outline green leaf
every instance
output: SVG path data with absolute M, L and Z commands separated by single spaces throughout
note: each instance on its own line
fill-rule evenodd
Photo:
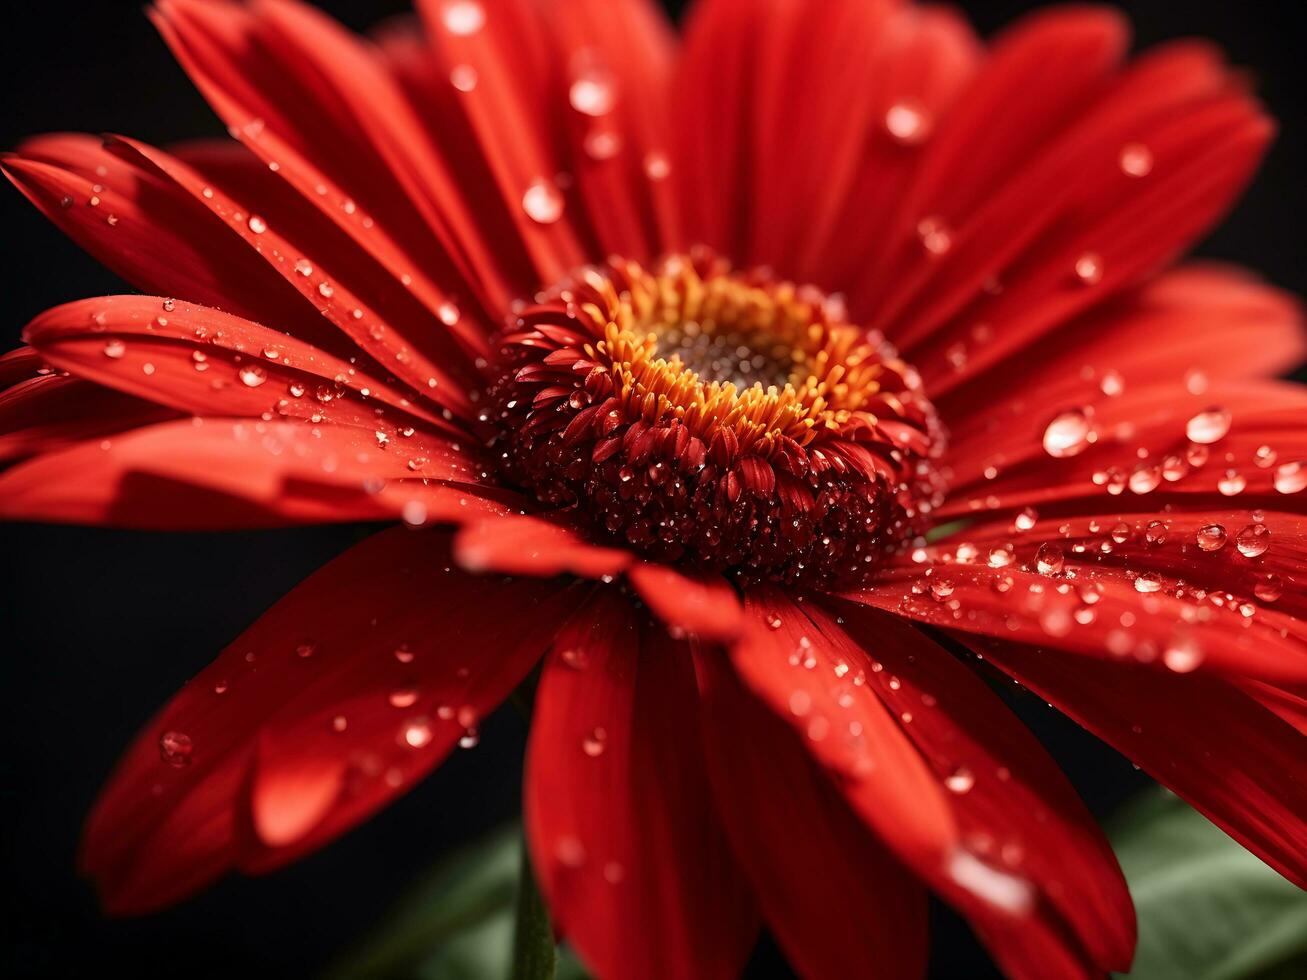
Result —
M 567 950 L 559 950 L 556 972 L 515 974 L 515 920 L 524 855 L 520 828 L 513 824 L 466 848 L 427 874 L 382 920 L 380 925 L 327 973 L 332 980 L 497 980 L 520 976 L 536 980 L 547 976 L 556 980 L 585 980 L 585 971 Z M 543 916 L 544 931 L 534 933 L 538 955 L 547 941 L 552 951 L 552 936 L 542 902 L 532 882 L 522 900 L 538 903 L 537 915 Z
M 1307 894 L 1266 866 L 1192 808 L 1168 792 L 1150 793 L 1121 816 L 1111 839 L 1130 888 L 1139 919 L 1139 945 L 1130 977 L 1134 980 L 1276 980 L 1307 976 Z

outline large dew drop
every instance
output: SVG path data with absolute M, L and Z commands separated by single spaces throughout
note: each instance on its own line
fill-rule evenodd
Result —
M 527 189 L 523 195 L 522 202 L 523 209 L 532 220 L 540 224 L 547 225 L 557 222 L 562 215 L 564 204 L 563 197 L 554 184 L 543 179 L 537 179 Z
M 1043 437 L 1043 449 L 1053 458 L 1064 458 L 1074 456 L 1086 450 L 1092 441 L 1092 429 L 1087 415 L 1082 409 L 1075 409 L 1058 414 L 1046 427 Z

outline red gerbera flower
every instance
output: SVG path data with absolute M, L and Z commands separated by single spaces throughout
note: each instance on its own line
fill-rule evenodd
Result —
M 926 890 L 962 911 L 1009 975 L 1085 977 L 1128 967 L 1135 935 L 1130 900 L 1110 850 L 1062 774 L 965 659 L 982 658 L 1101 736 L 1298 884 L 1307 872 L 1307 597 L 1299 585 L 1307 549 L 1307 391 L 1266 379 L 1304 354 L 1297 303 L 1236 269 L 1170 263 L 1225 210 L 1256 164 L 1273 128 L 1241 81 L 1206 44 L 1177 42 L 1126 64 L 1127 28 L 1114 12 L 1077 6 L 1029 18 L 984 47 L 954 13 L 893 2 L 703 0 L 679 41 L 642 0 L 419 0 L 421 18 L 362 42 L 298 3 L 159 0 L 151 16 L 236 139 L 162 151 L 125 137 L 33 139 L 3 165 L 22 193 L 112 269 L 152 295 L 90 298 L 44 313 L 5 360 L 0 514 L 13 518 L 183 529 L 393 520 L 281 600 L 161 711 L 130 750 L 89 819 L 83 859 L 110 910 L 137 913 L 183 897 L 227 871 L 266 872 L 321 846 L 412 786 L 538 668 L 525 791 L 530 852 L 558 926 L 601 977 L 719 977 L 738 973 L 763 920 L 805 976 L 916 976 L 923 970 Z

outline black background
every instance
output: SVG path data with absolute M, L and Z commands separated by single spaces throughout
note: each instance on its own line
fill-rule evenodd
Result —
M 277 597 L 352 540 L 351 529 L 170 536 L 47 527 L 2 527 L 0 559 L 11 576 L 2 605 L 0 785 L 2 884 L 0 975 L 49 976 L 115 975 L 158 976 L 308 976 L 380 918 L 409 881 L 443 854 L 517 812 L 524 725 L 510 712 L 492 718 L 476 751 L 456 753 L 438 774 L 363 828 L 293 868 L 262 879 L 229 879 L 181 907 L 142 920 L 105 921 L 73 867 L 80 821 L 118 754 L 158 705 Z M 0 36 L 4 82 L 0 147 L 11 148 L 26 135 L 59 129 L 126 133 L 156 143 L 222 132 L 220 126 L 156 37 L 138 4 L 88 0 L 53 0 L 21 5 L 9 0 Z M 1293 5 L 1138 0 L 1122 5 L 1133 18 L 1141 45 L 1189 33 L 1213 37 L 1254 74 L 1260 91 L 1282 123 L 1282 134 L 1251 193 L 1200 251 L 1253 266 L 1281 285 L 1303 292 L 1305 126 L 1294 96 L 1307 89 L 1307 75 Z M 50 305 L 124 287 L 76 248 L 6 186 L 0 193 L 4 249 L 0 350 L 13 346 L 25 321 Z M 1029 698 L 1019 709 L 1058 757 L 1097 814 L 1106 815 L 1145 782 L 1125 761 Z M 992 967 L 961 923 L 937 909 L 933 976 L 971 978 L 992 975 Z M 334 0 L 321 5 L 358 30 L 406 7 L 396 0 Z M 1023 0 L 978 0 L 963 5 L 983 35 L 1034 5 Z M 778 955 L 764 942 L 751 965 L 750 976 L 786 976 Z

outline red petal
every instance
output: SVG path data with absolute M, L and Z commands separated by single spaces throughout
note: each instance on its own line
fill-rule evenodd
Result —
M 560 586 L 475 579 L 448 569 L 447 537 L 396 530 L 374 536 L 321 569 L 279 602 L 203 671 L 149 724 L 125 756 L 87 821 L 82 867 L 97 880 L 106 906 L 117 913 L 138 913 L 178 900 L 234 866 L 244 819 L 238 810 L 261 735 L 288 754 L 300 750 L 312 757 L 323 744 L 357 749 L 353 736 L 341 736 L 327 723 L 296 746 L 281 745 L 274 722 L 342 678 L 366 683 L 396 723 L 409 716 L 386 703 L 386 685 L 404 676 L 430 694 L 475 691 L 470 701 L 493 689 L 507 691 L 530 663 L 511 643 L 482 648 L 482 638 L 509 640 L 495 629 L 531 637 L 539 653 L 558 614 Z M 397 793 L 382 777 L 359 783 L 359 793 L 313 833 L 336 833 Z M 300 790 L 318 786 L 319 800 L 296 799 L 301 824 L 322 805 L 320 770 L 296 770 Z M 487 603 L 514 602 L 523 613 L 544 602 L 524 620 L 490 613 Z M 402 641 L 410 644 L 414 659 L 406 666 L 392 655 Z M 464 679 L 454 670 L 468 658 L 474 672 Z M 399 753 L 391 728 L 389 749 L 375 745 L 374 751 Z M 425 767 L 435 763 L 434 749 L 422 753 Z M 404 769 L 406 787 L 418 769 Z M 278 829 L 289 831 L 289 814 Z
M 710 245 L 745 262 L 773 264 L 795 275 L 817 275 L 828 288 L 843 288 L 844 281 L 831 281 L 830 255 L 865 251 L 864 244 L 884 231 L 879 212 L 902 193 L 903 182 L 915 164 L 915 151 L 896 143 L 886 127 L 886 114 L 899 102 L 918 110 L 928 126 L 946 111 L 976 63 L 977 46 L 965 24 L 949 14 L 893 4 L 841 0 L 820 4 L 759 5 L 738 0 L 713 0 L 697 7 L 687 25 L 684 58 L 677 87 L 677 115 L 685 120 L 677 163 L 684 171 L 682 198 L 689 239 Z M 851 235 L 842 215 L 860 215 Z M 834 91 L 857 93 L 853 99 L 831 99 Z M 876 185 L 861 175 L 875 173 Z
M 902 728 L 951 791 L 950 800 L 964 840 L 979 854 L 1037 886 L 1043 900 L 1033 916 L 1018 923 L 974 898 L 960 904 L 998 960 L 1012 976 L 1047 977 L 1045 946 L 1062 947 L 1061 956 L 1078 959 L 1081 947 L 1102 971 L 1129 969 L 1135 940 L 1133 909 L 1127 887 L 1108 843 L 1066 778 L 1030 733 L 975 673 L 901 619 L 841 604 L 846 630 L 873 655 L 879 667 L 866 677 L 888 708 L 904 722 Z M 1069 943 L 1062 933 L 1069 928 L 1076 938 Z
M 0 460 L 8 461 L 44 452 L 56 451 L 84 440 L 101 439 L 135 427 L 174 418 L 174 413 L 157 405 L 81 380 L 49 372 L 50 368 L 41 368 L 48 373 L 35 374 L 0 391 Z
M 455 554 L 461 566 L 472 571 L 489 571 L 550 577 L 565 572 L 589 578 L 612 577 L 625 570 L 634 559 L 630 552 L 589 544 L 581 534 L 544 518 L 528 516 L 497 517 L 493 519 L 471 523 L 461 531 L 455 542 Z
M 194 530 L 279 526 L 287 524 L 405 519 L 414 524 L 471 521 L 508 509 L 470 491 L 414 478 L 403 457 L 379 451 L 373 433 L 349 427 L 199 418 L 148 425 L 99 441 L 82 442 L 17 465 L 0 476 L 0 518 L 168 530 Z
M 935 868 L 956 842 L 957 832 L 941 784 L 882 704 L 861 682 L 872 666 L 866 654 L 837 628 L 825 628 L 777 590 L 752 589 L 745 595 L 746 626 L 730 657 L 746 685 L 806 740 L 806 747 L 818 761 L 843 779 L 844 789 L 855 809 L 900 856 L 914 866 Z
M 26 328 L 26 338 L 50 364 L 113 388 L 192 414 L 256 418 L 270 416 L 318 421 L 325 420 L 383 433 L 399 451 L 437 460 L 431 476 L 451 476 L 440 464 L 455 465 L 463 478 L 473 479 L 474 458 L 454 446 L 468 443 L 465 434 L 425 406 L 415 404 L 384 382 L 302 341 L 217 310 L 159 297 L 111 296 L 78 301 L 46 311 Z
M 1307 350 L 1301 306 L 1296 298 L 1262 282 L 1243 270 L 1210 263 L 1190 263 L 1168 272 L 1096 309 L 1001 363 L 1006 376 L 1027 379 L 1021 386 L 1002 383 L 987 371 L 969 375 L 965 383 L 935 401 L 950 429 L 950 454 L 955 459 L 979 457 L 989 466 L 993 431 L 1006 429 L 1034 406 L 1094 405 L 1142 387 L 1204 377 L 1218 381 L 1274 376 L 1301 363 Z
M 64 134 L 31 140 L 22 147 L 21 155 L 8 155 L 3 162 L 4 173 L 46 216 L 113 272 L 145 292 L 182 297 L 250 318 L 264 318 L 309 339 L 324 332 L 314 312 L 280 282 L 278 276 L 234 235 L 175 185 L 106 150 L 98 137 Z
M 1085 406 L 1023 403 L 1022 407 L 989 416 L 949 458 L 954 472 L 950 497 L 933 515 L 941 522 L 979 510 L 1006 511 L 1033 505 L 1050 513 L 1096 514 L 1108 509 L 1113 498 L 1146 493 L 1150 508 L 1160 510 L 1167 504 L 1212 508 L 1227 507 L 1236 496 L 1241 506 L 1298 511 L 1307 501 L 1300 482 L 1276 481 L 1278 467 L 1307 459 L 1307 435 L 1300 424 L 1307 407 L 1307 391 L 1296 385 L 1266 381 L 1231 381 L 1187 390 L 1173 383 L 1147 386 Z M 1047 426 L 1063 412 L 1081 412 L 1097 441 L 1073 455 L 1054 458 L 1045 451 L 1043 441 Z M 1231 414 L 1229 434 L 1205 450 L 1208 461 L 1190 465 L 1184 461 L 1190 449 L 1186 433 L 1189 420 L 1215 407 Z M 1177 479 L 1162 479 L 1163 469 L 1174 458 Z M 1279 456 L 1275 465 L 1268 465 L 1267 449 Z M 1243 480 L 1224 484 L 1227 475 Z M 1141 483 L 1130 481 L 1137 472 Z
M 637 592 L 657 617 L 674 630 L 705 640 L 731 640 L 739 633 L 742 620 L 740 603 L 732 587 L 719 576 L 690 576 L 668 566 L 641 562 L 629 567 L 627 575 Z
M 844 594 L 853 601 L 934 625 L 1002 639 L 1055 646 L 1063 651 L 1102 660 L 1133 658 L 1151 664 L 1153 669 L 1186 672 L 1197 667 L 1233 675 L 1292 681 L 1307 679 L 1307 629 L 1292 616 L 1262 607 L 1250 619 L 1238 602 L 1209 602 L 1160 573 L 1135 574 L 1118 568 L 1081 566 L 1068 554 L 1063 559 L 1071 577 L 1056 577 L 1018 568 L 954 563 L 888 572 L 885 581 Z
M 163 0 L 151 11 L 153 20 L 182 65 L 237 138 L 268 164 L 274 164 L 290 186 L 385 266 L 395 278 L 407 277 L 429 309 L 439 309 L 441 291 L 468 292 L 497 312 L 512 295 L 503 293 L 492 251 L 480 237 L 455 184 L 423 134 L 423 126 L 379 56 L 322 14 L 298 4 L 266 1 L 249 7 L 239 3 Z
M 838 788 L 821 773 L 792 731 L 743 689 L 719 652 L 707 649 L 697 659 L 703 695 L 704 750 L 715 797 L 728 827 L 730 847 L 754 884 L 769 926 L 792 964 L 804 977 L 838 980 L 848 977 L 918 978 L 925 974 L 927 945 L 925 891 L 851 813 Z
M 527 832 L 535 868 L 561 933 L 573 943 L 591 970 L 602 976 L 724 978 L 737 976 L 754 942 L 758 925 L 752 898 L 731 858 L 710 798 L 697 722 L 697 697 L 688 649 L 667 639 L 660 629 L 638 616 L 617 590 L 606 589 L 581 611 L 554 643 L 537 691 L 528 752 L 525 803 Z
M 1307 887 L 1307 781 L 1304 777 L 1307 737 L 1222 680 L 1199 673 L 1177 677 L 1133 665 L 1101 663 L 1010 644 L 983 642 L 980 647 L 989 660 L 1140 765 L 1146 771 L 1178 793 L 1268 864 L 1301 887 Z

